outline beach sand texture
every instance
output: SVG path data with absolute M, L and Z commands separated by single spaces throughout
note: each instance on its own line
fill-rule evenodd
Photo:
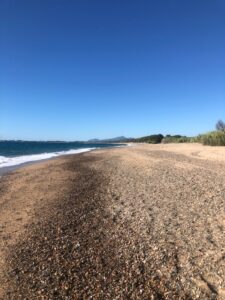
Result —
M 4 299 L 225 299 L 225 148 L 203 146 L 196 144 L 169 144 L 167 145 L 136 145 L 132 147 L 101 150 L 64 157 L 22 168 L 0 179 L 0 296 Z

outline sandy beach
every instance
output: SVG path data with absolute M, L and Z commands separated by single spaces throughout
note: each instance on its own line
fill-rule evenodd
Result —
M 225 147 L 211 147 L 193 144 L 146 145 L 141 144 L 130 147 L 101 150 L 59 158 L 24 167 L 0 178 L 0 298 L 5 299 L 225 299 L 225 160 Z

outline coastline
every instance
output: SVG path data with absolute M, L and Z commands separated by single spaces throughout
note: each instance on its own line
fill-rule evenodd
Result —
M 74 155 L 87 152 L 96 151 L 103 148 L 92 148 L 94 149 L 88 148 L 89 149 L 82 148 L 84 149 L 75 149 L 71 151 L 78 151 L 75 153 L 65 153 L 55 156 L 54 156 L 48 158 L 44 158 L 36 160 L 31 160 L 23 163 L 12 165 L 13 166 L 0 167 L 0 178 L 5 175 L 20 168 L 22 168 L 31 165 L 46 161 L 52 160 L 57 158 L 69 155 Z M 130 146 L 130 143 L 118 143 L 118 146 L 106 147 L 109 149 L 121 147 L 126 147 Z M 50 153 L 45 153 L 48 154 L 52 154 Z
M 10 173 L 17 170 L 18 169 L 23 168 L 27 166 L 38 164 L 42 162 L 43 162 L 47 161 L 52 160 L 57 158 L 51 158 L 47 159 L 44 159 L 36 161 L 34 161 L 23 163 L 17 165 L 6 167 L 0 168 L 0 179 L 3 176 L 5 176 Z
M 0 296 L 4 294 L 4 299 L 15 299 L 21 296 L 33 298 L 75 297 L 101 299 L 126 298 L 143 299 L 148 298 L 161 299 L 212 299 L 216 297 L 221 300 L 225 294 L 225 277 L 222 258 L 225 245 L 223 234 L 225 227 L 224 203 L 225 179 L 225 149 L 209 148 L 198 145 L 137 145 L 133 147 L 102 149 L 75 155 L 62 156 L 18 169 L 0 179 L 0 238 L 0 269 L 5 271 L 0 274 L 1 287 Z

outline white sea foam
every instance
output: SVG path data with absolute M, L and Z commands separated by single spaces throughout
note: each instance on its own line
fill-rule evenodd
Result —
M 0 156 L 0 168 L 13 166 L 18 165 L 29 162 L 42 160 L 49 159 L 53 157 L 62 156 L 60 155 L 76 154 L 90 151 L 96 149 L 96 148 L 92 147 L 94 148 L 89 148 L 73 149 L 66 151 L 64 151 L 49 153 L 36 154 L 13 157 L 10 157 Z

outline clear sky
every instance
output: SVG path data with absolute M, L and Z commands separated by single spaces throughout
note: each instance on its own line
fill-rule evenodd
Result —
M 107 138 L 121 135 L 135 137 L 156 133 L 193 135 L 214 129 L 216 121 L 220 118 L 225 120 L 225 0 L 73 0 L 0 0 L 0 138 L 11 139 L 39 139 L 83 140 L 91 138 Z

